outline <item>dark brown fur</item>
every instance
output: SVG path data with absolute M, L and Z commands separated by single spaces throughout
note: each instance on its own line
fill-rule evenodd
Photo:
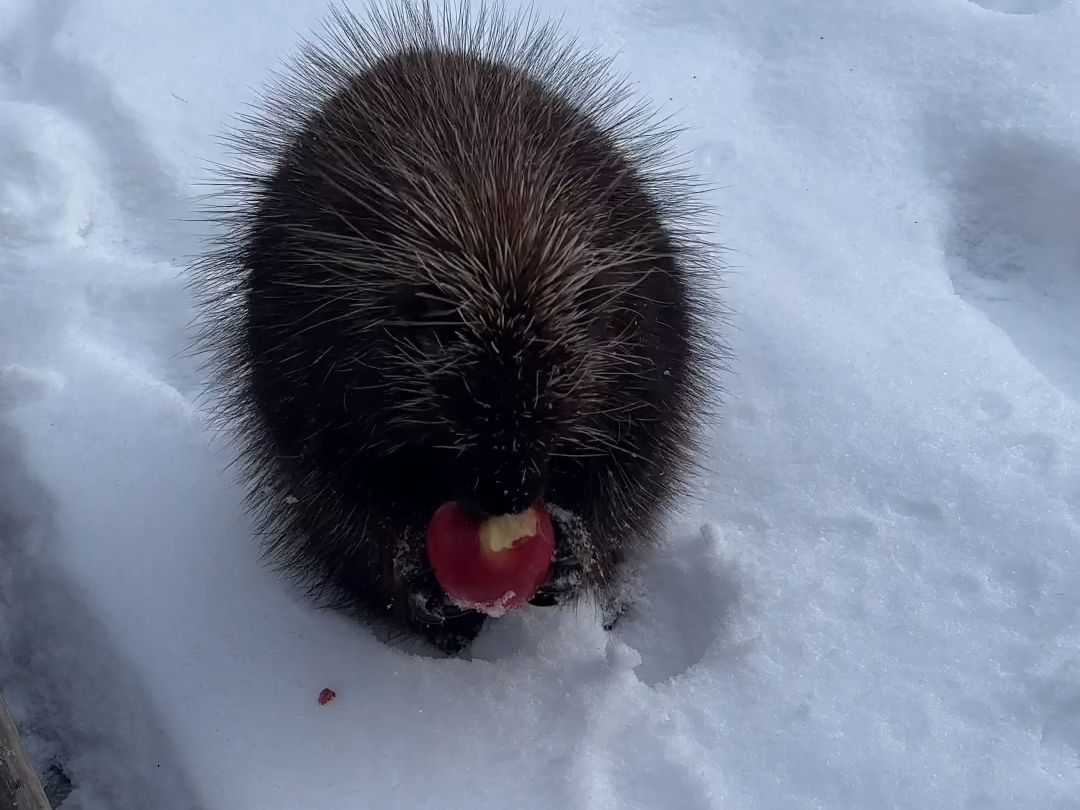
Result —
M 655 130 L 601 61 L 577 51 L 552 30 L 480 11 L 436 18 L 423 4 L 403 2 L 375 11 L 369 24 L 337 12 L 322 44 L 307 47 L 288 80 L 236 137 L 242 168 L 226 170 L 226 196 L 218 213 L 228 226 L 217 249 L 195 268 L 205 314 L 203 339 L 213 358 L 220 416 L 239 433 L 241 457 L 272 560 L 331 604 L 360 607 L 420 632 L 444 649 L 459 649 L 477 633 L 484 617 L 447 606 L 431 575 L 423 549 L 425 525 L 440 503 L 457 498 L 488 514 L 516 513 L 539 499 L 555 506 L 560 565 L 536 604 L 564 603 L 586 593 L 609 600 L 628 554 L 655 538 L 667 507 L 685 490 L 721 344 L 709 332 L 717 311 L 701 272 L 716 267 L 690 227 L 694 187 L 660 164 L 670 133 Z

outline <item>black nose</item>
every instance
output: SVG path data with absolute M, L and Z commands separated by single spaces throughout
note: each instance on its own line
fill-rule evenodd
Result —
M 543 465 L 532 461 L 502 466 L 489 470 L 479 469 L 471 481 L 465 480 L 466 490 L 461 497 L 485 515 L 507 515 L 521 513 L 540 500 L 545 488 L 545 475 Z

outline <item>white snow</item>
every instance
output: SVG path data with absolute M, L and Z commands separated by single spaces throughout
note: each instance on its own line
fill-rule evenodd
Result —
M 680 141 L 715 190 L 715 238 L 731 248 L 735 362 L 724 419 L 713 438 L 715 473 L 643 576 L 649 604 L 606 634 L 592 612 L 517 611 L 485 630 L 470 659 L 450 660 L 382 644 L 365 628 L 311 608 L 261 566 L 224 449 L 209 442 L 195 363 L 183 357 L 190 309 L 181 271 L 200 246 L 190 199 L 219 150 L 214 138 L 326 11 L 321 0 L 143 3 L 126 0 L 0 0 L 0 683 L 63 810 L 338 808 L 863 808 L 1060 810 L 1080 808 L 1080 4 L 1066 0 L 770 0 L 545 0 L 536 5 L 606 50 L 689 129 Z M 338 693 L 326 707 L 315 702 L 324 686 Z

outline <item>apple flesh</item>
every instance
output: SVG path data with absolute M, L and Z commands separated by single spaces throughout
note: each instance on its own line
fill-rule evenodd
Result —
M 436 578 L 447 595 L 458 605 L 492 615 L 498 615 L 527 603 L 547 579 L 555 554 L 554 532 L 549 514 L 542 506 L 535 506 L 517 515 L 503 515 L 477 520 L 458 502 L 447 502 L 437 510 L 429 524 L 427 534 L 427 552 Z

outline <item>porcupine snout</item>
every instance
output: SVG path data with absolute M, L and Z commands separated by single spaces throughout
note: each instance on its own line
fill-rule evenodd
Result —
M 546 462 L 541 459 L 539 453 L 515 452 L 500 448 L 485 452 L 477 452 L 472 459 L 463 463 L 458 486 L 458 499 L 468 504 L 476 511 L 485 515 L 508 515 L 522 512 L 542 499 L 546 484 Z
M 518 514 L 543 499 L 548 482 L 549 454 L 558 426 L 557 404 L 550 383 L 552 376 L 551 361 L 536 336 L 512 321 L 502 327 L 485 331 L 485 338 L 472 344 L 480 348 L 464 366 L 462 376 L 450 382 L 445 401 L 460 438 L 452 475 L 455 498 L 488 515 Z

